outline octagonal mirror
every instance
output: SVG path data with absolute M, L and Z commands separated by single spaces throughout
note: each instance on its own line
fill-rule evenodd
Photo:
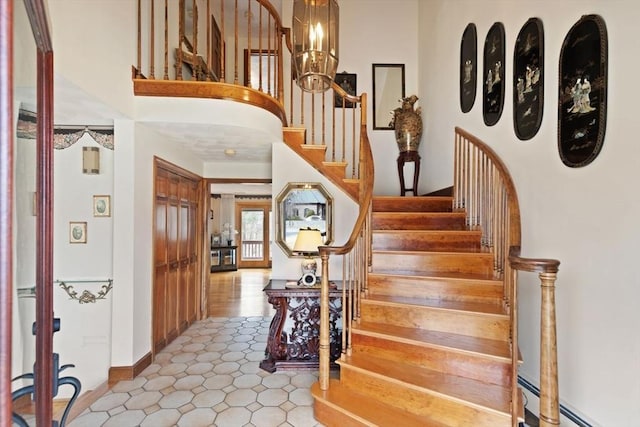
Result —
M 278 195 L 276 201 L 276 241 L 289 257 L 303 256 L 293 251 L 294 246 L 299 230 L 307 228 L 319 229 L 322 234 L 324 244 L 330 244 L 332 240 L 332 211 L 333 199 L 323 186 L 319 183 L 289 183 Z

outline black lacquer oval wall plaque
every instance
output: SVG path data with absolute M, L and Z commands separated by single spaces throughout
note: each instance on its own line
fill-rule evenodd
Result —
M 460 64 L 460 105 L 463 113 L 469 112 L 472 108 L 475 102 L 477 85 L 477 34 L 475 24 L 469 23 L 465 29 L 461 41 Z
M 537 18 L 530 18 L 521 29 L 517 37 L 514 50 L 513 75 L 513 112 L 515 134 L 521 140 L 528 140 L 535 136 L 539 129 L 542 121 L 544 101 L 544 36 L 542 22 Z
M 484 123 L 488 126 L 492 126 L 496 124 L 500 118 L 503 110 L 505 89 L 505 36 L 504 27 L 502 23 L 496 21 L 488 31 L 484 45 L 483 68 L 483 115 Z
M 562 162 L 569 167 L 580 167 L 588 165 L 596 158 L 601 150 L 604 139 L 606 126 L 607 88 L 607 67 L 608 49 L 607 30 L 603 19 L 597 15 L 585 15 L 571 28 L 564 40 L 560 53 L 559 74 L 558 125 L 558 149 Z

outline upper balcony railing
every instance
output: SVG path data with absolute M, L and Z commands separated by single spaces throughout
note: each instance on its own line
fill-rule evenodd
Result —
M 327 146 L 325 161 L 346 163 L 347 178 L 359 178 L 359 151 L 361 135 L 361 117 L 366 117 L 366 111 L 357 111 L 364 106 L 354 93 L 347 94 L 338 84 L 323 94 L 304 93 L 294 84 L 291 57 L 292 50 L 290 29 L 283 26 L 279 13 L 268 0 L 138 0 L 138 28 L 136 64 L 133 68 L 134 91 L 136 95 L 228 99 L 255 105 L 273 113 L 281 120 L 284 126 L 306 128 L 306 144 Z

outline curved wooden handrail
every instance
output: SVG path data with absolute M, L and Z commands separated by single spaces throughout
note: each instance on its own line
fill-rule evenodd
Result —
M 360 187 L 361 191 L 359 193 L 361 198 L 359 202 L 360 210 L 349 239 L 341 246 L 320 246 L 319 249 L 320 254 L 344 255 L 352 250 L 362 230 L 368 215 L 368 208 L 371 202 L 373 196 L 374 170 L 373 157 L 366 129 L 366 117 L 362 117 L 361 120 L 361 135 L 360 162 L 361 172 Z M 363 93 L 360 97 L 350 97 L 356 102 L 360 102 L 362 105 L 361 111 L 363 116 L 366 116 L 366 94 Z M 347 92 L 342 91 L 344 95 Z
M 509 253 L 509 261 L 511 268 L 521 271 L 544 273 L 557 273 L 559 269 L 560 261 L 555 259 L 533 258 L 520 257 L 520 247 L 516 246 L 511 246 Z
M 467 139 L 482 150 L 491 160 L 498 170 L 500 175 L 504 180 L 504 185 L 508 195 L 509 211 L 511 215 L 509 219 L 510 230 L 510 239 L 509 246 L 519 246 L 521 241 L 520 214 L 519 205 L 516 190 L 511 176 L 506 166 L 492 148 L 473 135 L 458 127 L 455 127 L 455 132 Z
M 356 96 L 348 94 L 341 86 L 337 84 L 333 80 L 332 84 L 332 88 L 336 94 L 342 98 L 346 101 L 351 103 L 356 104 L 361 102 L 361 97 Z
M 276 27 L 280 29 L 281 32 L 284 28 L 282 24 L 282 21 L 278 12 L 268 0 L 255 0 L 268 10 L 270 14 L 274 19 L 276 24 L 277 24 Z

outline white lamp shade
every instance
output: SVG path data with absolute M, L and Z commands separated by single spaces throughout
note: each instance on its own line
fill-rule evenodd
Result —
M 309 229 L 300 229 L 297 236 L 293 249 L 293 252 L 296 252 L 308 255 L 314 254 L 318 254 L 318 246 L 322 246 L 324 244 L 320 230 L 316 229 Z

